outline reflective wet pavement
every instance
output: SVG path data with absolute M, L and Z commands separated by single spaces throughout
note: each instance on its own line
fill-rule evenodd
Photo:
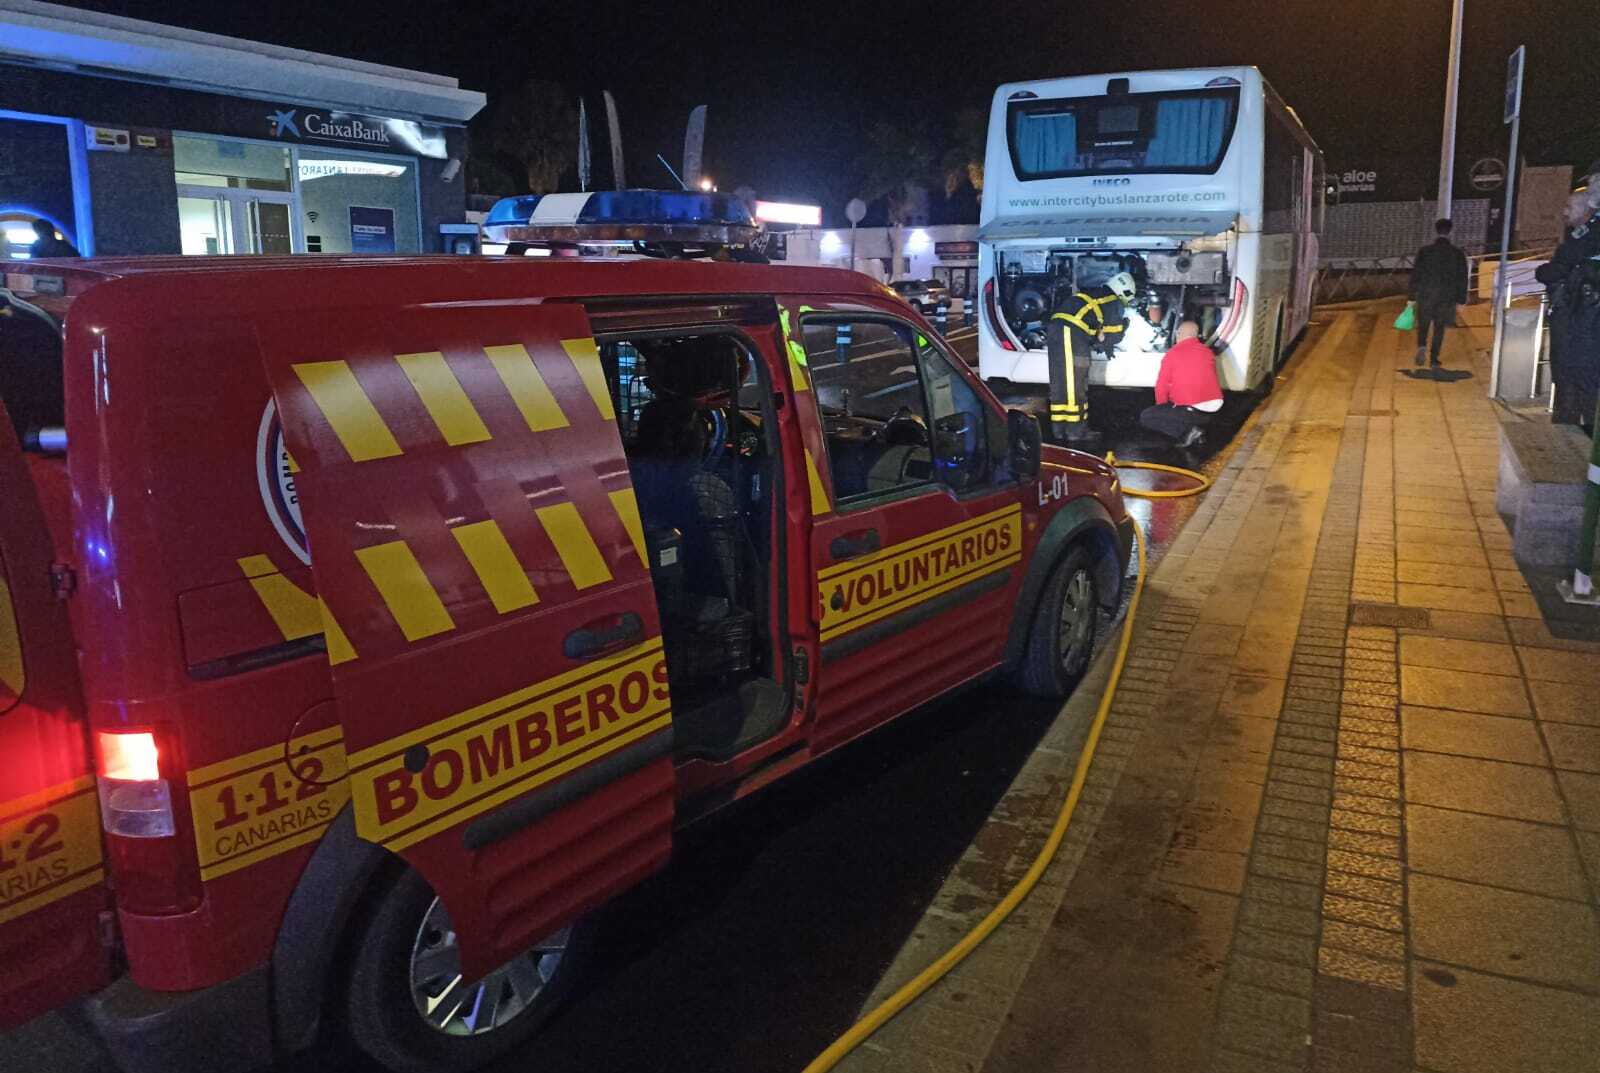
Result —
M 1499 412 L 1482 396 L 1485 332 L 1452 333 L 1446 364 L 1475 371 L 1477 380 L 1420 380 L 1408 374 L 1410 340 L 1387 327 L 1398 307 L 1341 312 L 1310 346 L 1219 473 L 1217 483 L 1152 574 L 1130 659 L 1072 829 L 1038 891 L 987 945 L 838 1068 L 1033 1073 L 1046 1070 L 1411 1071 L 1595 1070 L 1600 1067 L 1600 728 L 1592 691 L 1600 684 L 1600 622 L 1551 612 L 1546 577 L 1518 570 L 1494 502 Z M 933 958 L 997 899 L 1042 839 L 1048 816 L 1029 806 L 1072 759 L 1070 726 L 1088 720 L 1088 696 L 1069 702 L 872 997 L 880 997 Z M 1010 828 L 1009 851 L 991 829 Z

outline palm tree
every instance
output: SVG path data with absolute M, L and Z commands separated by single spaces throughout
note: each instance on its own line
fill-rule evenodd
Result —
M 928 208 L 928 186 L 936 174 L 934 148 L 923 131 L 900 126 L 879 118 L 866 131 L 866 148 L 861 160 L 862 176 L 861 187 L 862 197 L 868 201 L 885 199 L 889 223 L 895 232 L 892 247 L 891 278 L 901 274 L 901 264 L 899 231 L 906 225 L 926 219 Z
M 576 163 L 577 111 L 568 93 L 557 83 L 532 78 L 495 102 L 485 124 L 486 143 L 495 154 L 517 164 L 526 182 L 528 192 L 538 194 L 553 192 L 559 187 L 563 174 Z
M 976 191 L 981 192 L 983 186 L 988 117 L 983 110 L 975 107 L 964 107 L 954 114 L 948 133 L 949 145 L 941 161 L 944 178 L 945 194 L 947 198 L 953 196 L 965 180 Z

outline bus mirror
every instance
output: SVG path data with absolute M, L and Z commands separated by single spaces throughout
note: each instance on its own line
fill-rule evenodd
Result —
M 1008 464 L 1014 478 L 1023 481 L 1034 479 L 1040 470 L 1042 446 L 1042 437 L 1037 416 L 1015 409 L 1007 411 L 1008 443 Z

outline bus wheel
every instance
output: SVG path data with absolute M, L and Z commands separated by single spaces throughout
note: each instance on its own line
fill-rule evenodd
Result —
M 1087 548 L 1075 544 L 1063 557 L 1052 573 L 1039 602 L 1016 680 L 1023 690 L 1039 697 L 1062 698 L 1068 696 L 1086 671 L 1093 652 L 1100 606 L 1093 561 Z
M 527 1042 L 570 990 L 590 945 L 592 922 L 587 917 L 544 938 L 531 949 L 477 981 L 463 981 L 455 931 L 447 911 L 420 875 L 408 869 L 379 899 L 368 918 L 353 955 L 346 1011 L 350 1035 L 359 1048 L 396 1073 L 466 1073 Z

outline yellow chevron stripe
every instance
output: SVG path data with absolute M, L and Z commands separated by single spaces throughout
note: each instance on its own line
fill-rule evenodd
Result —
M 238 559 L 237 563 L 250 582 L 258 597 L 286 641 L 322 633 L 324 628 L 316 598 L 302 590 L 282 574 L 267 555 L 255 555 Z
M 557 400 L 542 377 L 525 347 L 521 343 L 485 347 L 485 352 L 530 429 L 536 432 L 568 427 L 569 423 Z
M 465 554 L 498 612 L 502 614 L 536 604 L 539 598 L 525 571 L 496 522 L 490 519 L 455 527 L 450 531 Z
M 355 650 L 322 599 L 305 592 L 280 573 L 267 555 L 241 557 L 237 562 L 286 641 L 322 633 L 331 663 L 335 664 L 358 658 Z
M 648 553 L 643 531 L 641 517 L 634 492 L 631 487 L 609 493 L 609 497 L 622 522 L 633 544 L 641 562 L 648 568 L 649 564 Z
M 567 502 L 536 509 L 536 514 L 553 543 L 575 587 L 581 589 L 612 580 L 612 575 L 602 555 L 574 503 Z
M 820 516 L 831 512 L 832 506 L 826 489 L 822 482 L 815 462 L 810 451 L 807 448 L 804 452 L 810 496 L 811 512 L 813 516 Z
M 293 369 L 332 428 L 353 461 L 359 462 L 398 455 L 403 452 L 345 360 L 294 364 Z
M 608 386 L 606 382 L 597 347 L 593 339 L 586 337 L 578 339 L 562 340 L 562 346 L 569 356 L 603 419 L 614 421 L 615 417 Z
M 6 578 L 0 574 L 0 685 L 14 697 L 20 697 L 25 687 L 25 669 L 22 656 L 19 631 Z
M 412 385 L 448 444 L 458 446 L 488 440 L 492 437 L 441 352 L 424 352 L 396 355 L 395 359 Z
M 407 544 L 402 539 L 355 550 L 355 554 L 387 605 L 390 612 L 408 641 L 414 641 L 454 629 L 454 622 Z
M 335 665 L 357 659 L 357 652 L 323 600 L 319 597 L 317 601 L 319 613 L 322 620 L 325 643 L 330 665 Z

